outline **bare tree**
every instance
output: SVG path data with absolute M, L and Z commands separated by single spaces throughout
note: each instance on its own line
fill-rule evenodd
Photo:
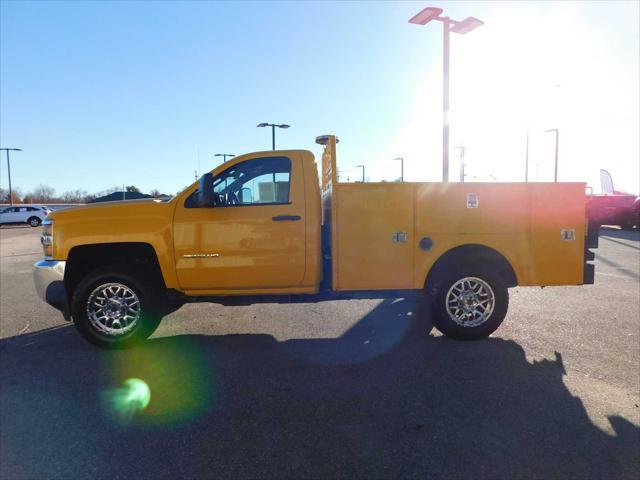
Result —
M 63 202 L 68 203 L 83 203 L 88 194 L 86 191 L 78 189 L 79 190 L 68 191 L 62 194 L 61 198 Z
M 133 185 L 131 185 L 126 187 L 126 192 L 131 192 L 140 193 L 140 189 Z
M 13 188 L 12 193 L 13 203 L 22 203 L 23 199 L 22 193 L 20 188 Z M 8 189 L 0 188 L 0 203 L 10 203 L 9 194 Z
M 30 197 L 31 203 L 46 203 L 50 202 L 54 200 L 55 192 L 55 188 L 45 185 L 41 184 L 33 190 L 28 196 Z

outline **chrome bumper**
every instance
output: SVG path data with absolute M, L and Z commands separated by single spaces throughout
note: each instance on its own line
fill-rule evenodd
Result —
M 64 283 L 65 261 L 55 261 L 43 260 L 34 264 L 34 281 L 36 290 L 41 299 L 50 305 L 59 310 L 64 314 L 65 318 L 69 319 L 68 298 Z

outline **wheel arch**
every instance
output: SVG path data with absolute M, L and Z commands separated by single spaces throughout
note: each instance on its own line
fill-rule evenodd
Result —
M 144 272 L 157 288 L 166 288 L 162 272 L 156 251 L 151 244 L 140 242 L 121 242 L 119 243 L 106 243 L 81 245 L 71 248 L 67 257 L 64 280 L 67 293 L 70 297 L 79 282 L 89 273 L 98 268 L 114 264 L 124 264 L 138 269 Z
M 489 266 L 495 268 L 507 287 L 513 287 L 519 284 L 518 279 L 512 266 L 508 259 L 494 248 L 479 244 L 465 244 L 451 248 L 441 255 L 432 266 L 427 273 L 424 284 L 425 288 L 445 270 L 452 267 L 472 264 L 474 265 Z

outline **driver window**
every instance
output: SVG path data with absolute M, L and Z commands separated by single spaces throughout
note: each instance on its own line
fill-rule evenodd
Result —
M 251 205 L 284 204 L 289 203 L 290 189 L 291 161 L 287 157 L 265 157 L 244 161 L 229 168 L 214 178 L 214 200 L 215 206 L 236 206 Z

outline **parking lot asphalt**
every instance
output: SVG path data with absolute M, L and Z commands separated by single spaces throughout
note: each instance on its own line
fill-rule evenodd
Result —
M 0 235 L 0 478 L 343 478 L 639 478 L 640 461 L 640 233 L 603 227 L 596 256 L 595 286 L 512 289 L 509 314 L 500 329 L 489 339 L 475 342 L 452 342 L 416 319 L 416 303 L 410 298 L 378 300 L 336 300 L 319 303 L 265 304 L 229 307 L 211 303 L 188 304 L 166 318 L 152 338 L 139 348 L 122 351 L 104 351 L 87 344 L 59 314 L 36 297 L 30 266 L 41 257 L 37 228 L 2 227 Z M 148 406 L 123 385 L 131 377 L 144 381 L 151 392 Z

